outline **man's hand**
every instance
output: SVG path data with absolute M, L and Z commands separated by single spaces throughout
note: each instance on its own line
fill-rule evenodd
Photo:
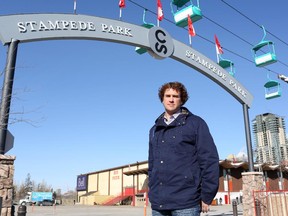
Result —
M 202 201 L 202 206 L 201 204 L 202 209 L 200 210 L 204 213 L 207 213 L 210 209 L 209 210 L 209 205 L 205 203 Z

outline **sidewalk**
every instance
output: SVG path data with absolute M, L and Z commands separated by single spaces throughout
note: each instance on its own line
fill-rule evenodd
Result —
M 202 213 L 201 216 L 233 216 L 233 208 L 232 204 L 228 204 L 230 205 L 222 205 L 214 206 L 210 206 L 210 211 L 207 213 Z M 242 216 L 243 214 L 243 208 L 242 204 L 238 204 L 240 205 L 237 205 L 237 214 L 235 215 Z
M 91 206 L 79 205 L 65 206 L 59 205 L 61 206 L 33 206 L 35 207 L 29 206 L 27 208 L 27 212 L 26 216 L 105 216 L 137 216 L 142 215 L 147 216 L 151 216 L 151 208 L 149 207 L 146 208 L 146 212 L 144 207 L 122 206 Z M 233 209 L 232 205 L 227 205 L 211 206 L 209 213 L 201 213 L 201 216 L 233 216 Z M 237 212 L 238 212 L 237 216 L 243 216 L 242 208 L 242 204 L 239 205 L 237 205 Z M 19 206 L 15 206 L 15 215 L 17 215 L 18 209 Z

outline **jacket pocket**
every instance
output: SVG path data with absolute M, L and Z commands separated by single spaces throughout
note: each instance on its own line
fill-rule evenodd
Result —
M 178 136 L 178 138 L 176 143 L 175 144 L 175 152 L 180 153 L 186 153 L 193 154 L 196 150 L 196 135 L 193 131 L 189 130 L 187 129 L 189 128 L 182 127 L 180 131 L 179 129 Z

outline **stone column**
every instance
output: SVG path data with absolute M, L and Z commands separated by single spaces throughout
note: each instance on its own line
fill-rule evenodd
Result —
M 16 157 L 14 156 L 4 155 L 0 155 L 0 195 L 2 198 L 2 203 L 1 216 L 11 216 L 11 212 L 13 201 L 13 188 L 14 168 L 14 162 Z
M 243 216 L 254 216 L 255 214 L 255 206 L 253 194 L 253 191 L 256 191 L 263 190 L 263 172 L 244 172 L 243 174 L 242 172 L 243 190 Z

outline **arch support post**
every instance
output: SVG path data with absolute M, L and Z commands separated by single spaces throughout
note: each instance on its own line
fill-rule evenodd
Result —
M 243 104 L 243 110 L 244 120 L 245 130 L 246 140 L 247 150 L 248 158 L 249 170 L 250 172 L 254 172 L 253 152 L 252 147 L 251 135 L 250 124 L 249 117 L 248 106 L 247 104 Z
M 9 119 L 10 106 L 11 102 L 13 86 L 16 61 L 17 52 L 18 46 L 19 41 L 17 40 L 12 39 L 11 43 L 8 46 L 8 50 L 6 64 L 4 78 L 2 89 L 1 107 L 0 110 L 0 154 L 5 154 L 5 146 L 7 131 Z

